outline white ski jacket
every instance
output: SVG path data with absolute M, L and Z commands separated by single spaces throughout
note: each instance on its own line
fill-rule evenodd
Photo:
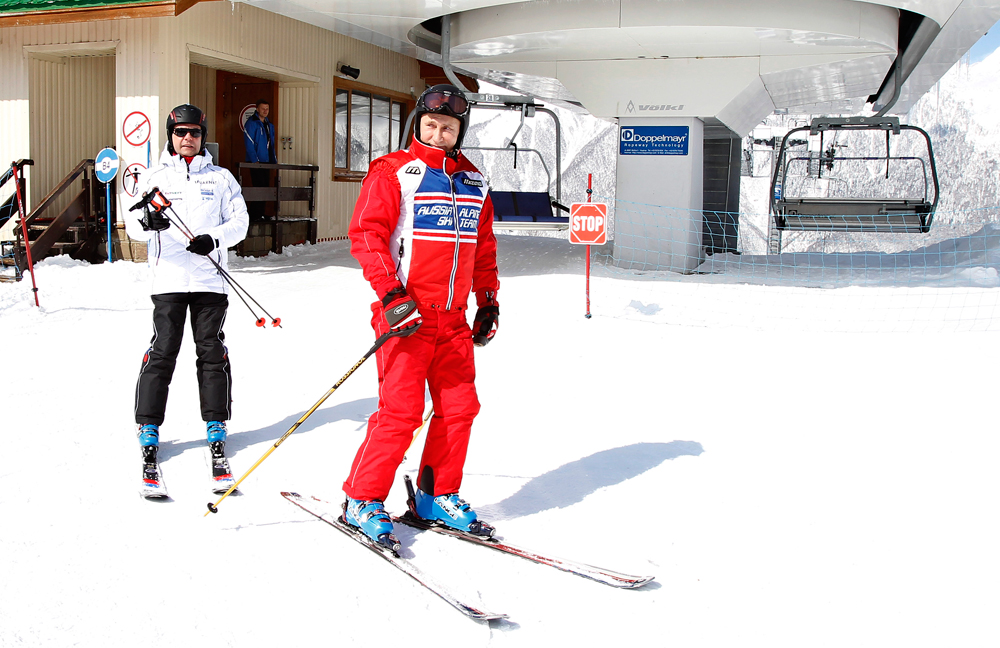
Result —
M 227 269 L 228 248 L 240 243 L 247 234 L 249 219 L 241 187 L 229 170 L 214 165 L 208 152 L 193 158 L 189 166 L 182 157 L 169 154 L 165 147 L 158 165 L 143 173 L 139 179 L 135 203 L 152 187 L 157 187 L 171 201 L 173 212 L 168 208 L 166 213 L 174 220 L 187 226 L 194 235 L 210 234 L 218 246 L 210 255 L 223 269 Z M 125 213 L 126 232 L 133 240 L 148 241 L 148 262 L 153 271 L 151 294 L 202 292 L 228 293 L 226 281 L 208 258 L 185 250 L 190 241 L 175 224 L 160 232 L 143 230 L 140 223 L 143 213 L 139 210 Z

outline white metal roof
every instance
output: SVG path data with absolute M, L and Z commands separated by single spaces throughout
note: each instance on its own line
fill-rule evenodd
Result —
M 434 36 L 419 27 L 426 19 L 452 15 L 452 61 L 456 67 L 492 82 L 543 98 L 578 102 L 596 116 L 684 116 L 717 117 L 741 135 L 775 109 L 861 113 L 868 95 L 877 92 L 897 54 L 898 8 L 932 19 L 933 41 L 912 68 L 892 113 L 906 112 L 1000 17 L 1000 3 L 983 0 L 906 0 L 875 2 L 842 0 L 548 0 L 528 2 L 504 0 L 240 0 L 249 4 L 427 61 L 441 62 Z

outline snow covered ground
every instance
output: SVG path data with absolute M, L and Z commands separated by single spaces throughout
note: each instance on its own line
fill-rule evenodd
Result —
M 509 622 L 471 622 L 402 574 L 278 496 L 288 489 L 335 501 L 376 400 L 375 363 L 366 363 L 222 504 L 217 515 L 203 516 L 211 500 L 190 339 L 182 347 L 162 435 L 163 470 L 174 501 L 149 503 L 136 495 L 140 459 L 131 418 L 135 376 L 151 332 L 146 266 L 127 263 L 93 266 L 55 258 L 37 266 L 41 309 L 31 303 L 29 283 L 0 284 L 3 443 L 0 452 L 0 647 L 428 645 L 505 646 L 623 645 L 817 647 L 996 646 L 1000 537 L 995 518 L 1000 448 L 993 410 L 1000 346 L 992 332 L 963 332 L 953 319 L 971 294 L 995 301 L 996 287 L 912 286 L 921 296 L 900 309 L 881 308 L 880 322 L 897 315 L 902 333 L 871 333 L 865 326 L 823 330 L 831 312 L 863 323 L 893 288 L 855 285 L 826 290 L 732 284 L 715 275 L 656 280 L 599 269 L 591 285 L 593 319 L 584 319 L 583 251 L 557 239 L 500 237 L 502 326 L 494 343 L 476 352 L 483 410 L 475 425 L 463 494 L 512 543 L 631 573 L 656 575 L 654 584 L 625 592 L 445 538 L 399 528 L 406 556 L 479 606 L 511 615 Z M 364 354 L 372 342 L 367 313 L 372 294 L 342 242 L 292 248 L 284 256 L 233 260 L 235 276 L 285 327 L 258 329 L 243 305 L 233 298 L 226 330 L 234 368 L 234 410 L 228 447 L 239 477 Z M 387 508 L 404 510 L 403 474 L 416 472 L 417 449 L 401 469 Z M 982 271 L 997 271 L 988 253 Z

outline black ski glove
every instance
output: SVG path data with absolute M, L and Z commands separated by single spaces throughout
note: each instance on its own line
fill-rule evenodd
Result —
M 401 286 L 389 291 L 382 300 L 383 314 L 389 327 L 390 332 L 399 336 L 405 337 L 415 333 L 422 323 L 422 319 L 416 304 Z
M 217 241 L 207 234 L 202 234 L 195 237 L 186 248 L 190 252 L 204 256 L 209 254 L 217 248 Z
M 484 346 L 490 342 L 495 336 L 499 325 L 499 307 L 494 298 L 493 293 L 486 293 L 487 303 L 479 308 L 475 316 L 473 327 L 473 341 L 475 346 Z
M 170 221 L 163 214 L 153 210 L 151 210 L 146 212 L 142 219 L 140 219 L 140 223 L 144 231 L 162 231 L 168 229 L 170 226 Z
M 161 205 L 155 202 L 160 190 L 155 187 L 144 194 L 142 199 L 137 203 L 131 207 L 129 211 L 133 211 L 142 209 L 145 215 L 140 219 L 140 224 L 144 231 L 163 231 L 170 227 L 170 222 L 163 212 L 171 203 L 164 198 L 165 204 Z

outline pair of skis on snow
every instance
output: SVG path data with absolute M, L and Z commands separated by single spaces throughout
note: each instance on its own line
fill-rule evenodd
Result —
M 282 496 L 299 507 L 327 523 L 389 562 L 468 617 L 479 620 L 490 620 L 505 619 L 508 615 L 485 611 L 465 602 L 408 560 L 387 548 L 374 542 L 358 529 L 344 521 L 341 507 L 311 496 L 304 496 L 290 492 L 281 492 Z M 434 532 L 528 560 L 537 564 L 550 566 L 563 571 L 617 588 L 632 589 L 640 587 L 652 581 L 654 576 L 634 576 L 598 567 L 541 554 L 507 543 L 495 538 L 487 538 L 466 533 L 418 518 L 410 510 L 403 515 L 393 517 L 394 522 L 422 530 Z
M 148 461 L 144 460 L 142 480 L 139 491 L 142 497 L 148 499 L 166 499 L 170 497 L 163 478 L 163 474 L 158 461 Z M 206 456 L 211 468 L 211 489 L 214 494 L 226 493 L 235 482 L 228 460 L 224 454 L 217 455 L 208 450 Z
M 465 602 L 447 588 L 394 551 L 374 542 L 358 529 L 343 520 L 343 508 L 320 499 L 282 491 L 282 496 L 305 511 L 329 524 L 405 573 L 466 616 L 479 620 L 491 620 L 506 619 L 507 615 L 483 610 Z M 492 538 L 477 536 L 424 520 L 407 511 L 404 515 L 393 517 L 394 522 L 425 531 L 438 533 L 547 566 L 617 588 L 632 589 L 640 587 L 652 581 L 654 576 L 633 576 L 615 571 L 538 553 Z M 140 494 L 147 499 L 160 499 L 169 497 L 159 464 L 155 461 L 144 461 Z M 212 471 L 212 491 L 217 494 L 226 493 L 234 483 L 227 457 L 207 453 Z

